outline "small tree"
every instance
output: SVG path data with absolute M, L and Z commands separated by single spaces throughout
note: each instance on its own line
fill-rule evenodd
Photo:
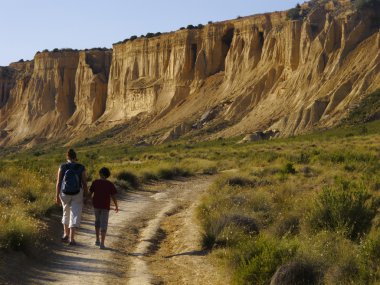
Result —
M 356 8 L 360 10 L 365 9 L 373 9 L 380 8 L 380 0 L 354 0 L 354 5 Z
M 288 19 L 295 20 L 301 19 L 300 18 L 301 11 L 301 7 L 298 3 L 296 7 L 289 10 L 287 14 Z
M 190 25 L 187 26 L 187 29 L 194 29 L 195 27 L 194 26 L 190 24 Z

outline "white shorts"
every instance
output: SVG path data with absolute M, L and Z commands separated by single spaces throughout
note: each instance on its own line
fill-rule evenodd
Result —
M 63 211 L 62 224 L 67 225 L 71 228 L 75 228 L 80 226 L 82 212 L 83 206 L 83 190 L 81 190 L 79 194 L 73 195 L 67 195 L 61 192 L 60 194 L 61 204 L 62 202 Z

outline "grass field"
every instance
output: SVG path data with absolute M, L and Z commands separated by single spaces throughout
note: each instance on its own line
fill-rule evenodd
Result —
M 90 181 L 96 178 L 98 169 L 103 166 L 109 167 L 115 181 L 126 189 L 138 187 L 143 183 L 160 179 L 173 179 L 179 176 L 220 173 L 219 177 L 209 190 L 198 209 L 197 214 L 203 230 L 202 246 L 231 273 L 236 284 L 268 284 L 275 273 L 278 281 L 294 278 L 289 284 L 296 284 L 297 280 L 304 278 L 303 284 L 318 284 L 373 284 L 379 280 L 380 242 L 380 217 L 378 210 L 380 203 L 380 121 L 335 129 L 296 137 L 243 144 L 236 144 L 241 138 L 225 139 L 204 142 L 176 141 L 166 145 L 137 147 L 129 145 L 93 144 L 84 142 L 76 147 L 80 163 L 85 164 Z M 26 250 L 37 245 L 41 231 L 45 228 L 45 220 L 55 209 L 54 198 L 56 173 L 60 163 L 64 162 L 66 148 L 57 146 L 53 148 L 35 149 L 16 154 L 6 153 L 0 160 L 0 250 Z

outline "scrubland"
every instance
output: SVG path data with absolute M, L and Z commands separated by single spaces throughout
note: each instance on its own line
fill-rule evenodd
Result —
M 78 152 L 79 162 L 86 166 L 89 182 L 97 177 L 98 168 L 108 166 L 112 173 L 112 179 L 124 189 L 138 188 L 144 183 L 150 183 L 162 179 L 173 179 L 182 176 L 219 174 L 216 181 L 207 192 L 197 210 L 197 216 L 202 229 L 202 245 L 220 266 L 228 270 L 236 284 L 270 284 L 299 284 L 372 284 L 380 281 L 380 215 L 378 211 L 380 204 L 380 122 L 375 122 L 339 128 L 291 138 L 238 144 L 239 138 L 200 142 L 182 140 L 159 146 L 139 146 L 105 143 L 97 145 L 83 143 L 74 147 Z M 47 235 L 47 221 L 52 213 L 60 211 L 54 204 L 55 182 L 58 165 L 64 161 L 65 147 L 56 146 L 25 151 L 17 154 L 5 153 L 0 160 L 0 251 L 22 250 L 27 253 L 30 248 L 40 246 L 41 237 Z

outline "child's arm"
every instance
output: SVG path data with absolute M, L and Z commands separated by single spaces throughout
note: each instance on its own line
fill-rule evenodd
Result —
M 117 214 L 119 210 L 118 207 L 118 202 L 117 204 L 116 196 L 114 195 L 111 196 L 113 202 L 115 205 L 115 211 Z

